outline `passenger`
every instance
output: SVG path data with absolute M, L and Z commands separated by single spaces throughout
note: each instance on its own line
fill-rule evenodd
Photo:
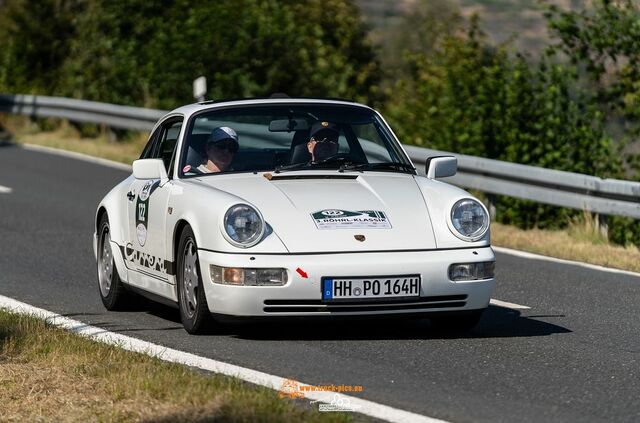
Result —
M 312 126 L 310 132 L 310 139 L 307 145 L 308 150 L 312 157 L 311 163 L 317 163 L 336 155 L 338 150 L 338 141 L 340 133 L 337 125 L 326 121 L 319 121 Z
M 204 173 L 213 173 L 231 170 L 230 166 L 239 148 L 238 137 L 237 133 L 231 127 L 218 127 L 212 131 L 207 141 L 206 148 L 207 157 L 205 162 L 196 169 Z

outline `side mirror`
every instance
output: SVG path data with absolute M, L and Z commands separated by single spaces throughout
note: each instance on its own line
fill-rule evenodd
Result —
M 426 161 L 426 168 L 425 170 L 427 178 L 434 179 L 452 176 L 456 175 L 457 169 L 457 158 L 453 156 L 435 156 L 431 157 L 428 157 Z
M 168 181 L 168 176 L 162 159 L 140 159 L 133 162 L 133 172 L 134 178 L 142 180 L 155 179 L 161 179 L 161 184 Z

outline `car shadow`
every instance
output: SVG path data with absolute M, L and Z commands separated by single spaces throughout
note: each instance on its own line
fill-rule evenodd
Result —
M 148 305 L 145 311 L 149 314 L 172 322 L 177 324 L 182 325 L 180 316 L 179 312 L 177 308 L 172 307 L 162 304 L 149 301 Z
M 392 318 L 378 318 L 370 320 L 346 320 L 346 319 L 319 321 L 276 322 L 272 323 L 261 322 L 221 325 L 211 334 L 228 335 L 243 339 L 260 340 L 385 340 L 418 339 L 440 339 L 526 337 L 547 336 L 552 334 L 573 332 L 566 327 L 524 316 L 518 311 L 497 306 L 490 306 L 484 313 L 480 322 L 473 330 L 466 332 L 459 332 L 439 330 L 432 326 L 427 318 L 404 319 Z M 546 317 L 563 319 L 564 315 L 555 315 Z
M 250 340 L 380 340 L 423 339 L 462 339 L 547 336 L 552 334 L 571 333 L 571 330 L 558 324 L 537 319 L 558 319 L 559 324 L 566 315 L 537 315 L 523 316 L 521 312 L 503 307 L 490 305 L 475 328 L 466 332 L 448 331 L 437 329 L 430 324 L 428 317 L 421 317 L 408 318 L 400 316 L 393 316 L 369 318 L 296 318 L 295 320 L 278 318 L 250 319 L 214 321 L 200 336 L 226 336 Z M 150 301 L 144 306 L 137 307 L 140 311 L 176 324 L 176 326 L 164 325 L 160 328 L 112 329 L 116 332 L 126 332 L 153 330 L 174 330 L 182 328 L 178 309 Z

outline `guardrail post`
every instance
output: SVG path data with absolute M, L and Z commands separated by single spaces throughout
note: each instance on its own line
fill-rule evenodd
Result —
M 603 214 L 596 213 L 595 218 L 596 228 L 600 234 L 604 237 L 608 239 L 608 225 L 607 216 Z
M 496 208 L 495 204 L 497 199 L 496 195 L 492 194 L 487 194 L 486 196 L 485 205 L 486 207 L 489 212 L 490 220 L 493 222 L 497 221 L 496 220 Z
M 119 136 L 118 138 L 118 134 L 114 128 L 106 126 L 108 127 L 104 128 L 106 129 L 106 131 L 109 143 L 117 143 Z

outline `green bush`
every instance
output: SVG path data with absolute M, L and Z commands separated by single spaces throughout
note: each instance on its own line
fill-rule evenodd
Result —
M 135 2 L 119 0 L 44 0 L 37 5 L 23 0 L 9 0 L 6 5 L 0 5 L 0 42 L 10 47 L 0 53 L 0 88 L 12 92 L 31 92 L 150 107 L 171 108 L 192 101 L 192 81 L 201 74 L 207 77 L 211 98 L 229 98 L 267 96 L 275 92 L 285 92 L 293 96 L 347 97 L 367 102 L 376 102 L 380 72 L 374 50 L 368 42 L 357 8 L 347 0 L 308 0 L 303 2 L 290 0 L 232 0 L 213 2 L 192 2 L 185 0 Z
M 388 111 L 394 125 L 403 141 L 450 151 L 551 168 L 608 177 L 619 174 L 620 165 L 612 156 L 616 151 L 612 139 L 605 133 L 603 115 L 578 92 L 572 91 L 575 74 L 570 67 L 544 62 L 532 63 L 523 56 L 512 57 L 504 47 L 491 47 L 478 30 L 477 23 L 473 23 L 467 34 L 446 36 L 438 50 L 430 57 L 416 53 L 408 58 L 412 65 L 412 72 L 396 86 L 396 101 L 389 104 Z
M 80 0 L 42 0 L 35 3 L 28 0 L 7 0 L 0 3 L 0 91 L 19 93 L 33 93 L 48 94 L 59 92 L 61 82 L 59 69 L 68 57 L 70 40 L 75 36 L 75 18 L 82 10 Z

